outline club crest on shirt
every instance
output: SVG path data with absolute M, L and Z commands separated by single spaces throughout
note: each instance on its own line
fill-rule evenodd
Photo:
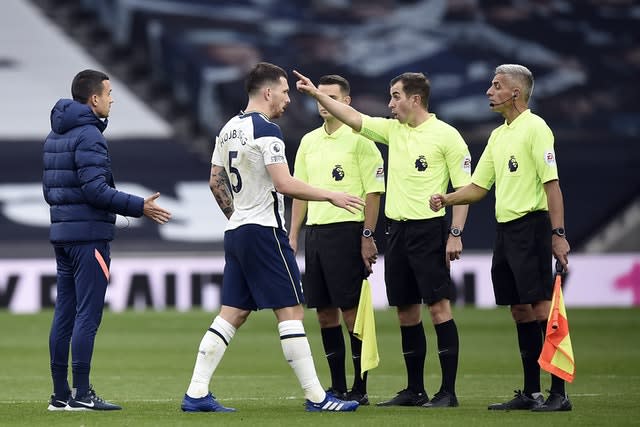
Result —
M 332 171 L 332 177 L 333 177 L 335 181 L 340 181 L 344 178 L 345 174 L 344 170 L 340 164 L 335 165 L 335 166 Z
M 554 151 L 546 151 L 544 155 L 544 159 L 546 164 L 550 166 L 556 166 L 556 160 Z
M 415 167 L 417 170 L 421 172 L 426 170 L 428 166 L 425 155 L 420 155 L 415 161 Z
M 510 172 L 514 172 L 517 171 L 518 167 L 518 163 L 514 155 L 511 155 L 509 160 L 508 163 L 508 167 Z

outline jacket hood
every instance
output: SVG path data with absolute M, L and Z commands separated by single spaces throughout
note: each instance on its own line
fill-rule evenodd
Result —
M 60 99 L 54 106 L 51 112 L 51 127 L 54 132 L 59 134 L 63 134 L 76 127 L 84 125 L 94 125 L 102 132 L 106 129 L 108 120 L 101 121 L 93 112 L 88 105 L 69 99 Z

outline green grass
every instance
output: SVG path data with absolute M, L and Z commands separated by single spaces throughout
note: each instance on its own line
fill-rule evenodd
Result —
M 297 381 L 282 355 L 273 313 L 267 311 L 254 313 L 232 342 L 212 382 L 212 390 L 223 404 L 237 408 L 239 412 L 231 414 L 183 414 L 179 403 L 189 383 L 198 344 L 213 315 L 205 312 L 148 312 L 106 313 L 96 341 L 91 379 L 100 395 L 123 406 L 124 410 L 111 413 L 49 413 L 46 408 L 51 389 L 48 354 L 48 333 L 52 312 L 33 315 L 14 315 L 0 311 L 0 425 L 99 426 L 173 426 L 213 424 L 220 425 L 331 425 L 448 426 L 491 426 L 496 425 L 541 426 L 550 425 L 611 426 L 640 424 L 638 404 L 640 400 L 640 309 L 574 309 L 569 311 L 570 330 L 576 359 L 576 380 L 567 386 L 575 410 L 567 413 L 539 414 L 523 411 L 496 413 L 486 410 L 487 404 L 511 398 L 513 389 L 522 387 L 521 367 L 516 344 L 515 330 L 506 309 L 488 310 L 457 308 L 454 313 L 460 334 L 461 348 L 457 392 L 461 406 L 455 409 L 427 410 L 416 408 L 379 408 L 372 405 L 347 414 L 307 413 L 302 409 L 303 397 Z M 376 311 L 381 364 L 369 376 L 369 397 L 374 403 L 390 397 L 406 385 L 398 326 L 394 310 Z M 305 322 L 320 379 L 325 388 L 330 381 L 324 358 L 315 313 L 307 311 Z M 428 393 L 433 394 L 439 386 L 440 374 L 433 328 L 427 321 L 428 353 L 425 379 Z M 549 376 L 543 374 L 543 388 L 549 388 Z

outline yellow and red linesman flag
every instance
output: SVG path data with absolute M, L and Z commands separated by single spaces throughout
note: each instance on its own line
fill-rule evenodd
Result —
M 552 304 L 547 325 L 544 344 L 538 362 L 541 368 L 550 373 L 569 382 L 573 381 L 575 373 L 575 365 L 566 312 L 561 285 L 561 268 L 556 276 L 552 300 Z
M 371 291 L 369 283 L 367 279 L 363 280 L 360 298 L 355 321 L 353 333 L 356 337 L 362 341 L 361 360 L 361 374 L 372 369 L 377 367 L 379 363 L 379 359 L 374 314 Z

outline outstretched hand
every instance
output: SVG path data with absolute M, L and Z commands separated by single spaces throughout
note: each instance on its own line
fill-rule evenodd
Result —
M 334 206 L 342 208 L 352 213 L 355 213 L 363 209 L 365 205 L 365 201 L 358 197 L 351 195 L 347 193 L 337 192 L 333 192 L 329 199 L 329 200 Z
M 154 202 L 160 197 L 160 193 L 158 192 L 144 199 L 143 214 L 147 217 L 159 224 L 164 224 L 168 222 L 171 217 L 171 213 Z
M 430 197 L 429 203 L 430 207 L 434 212 L 438 212 L 438 211 L 446 206 L 445 200 L 445 196 L 441 194 L 435 194 Z
M 299 92 L 309 95 L 314 96 L 314 92 L 318 90 L 311 80 L 297 71 L 293 69 L 293 74 L 299 79 L 296 83 L 296 87 Z

